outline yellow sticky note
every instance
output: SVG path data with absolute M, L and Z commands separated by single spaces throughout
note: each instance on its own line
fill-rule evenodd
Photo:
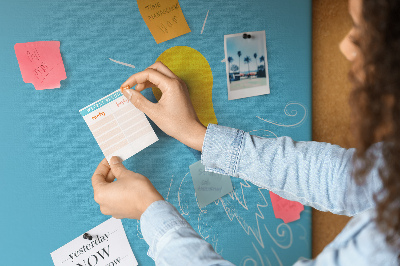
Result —
M 139 10 L 145 22 L 153 36 L 157 44 L 185 34 L 191 32 L 189 27 L 183 14 L 180 6 L 178 0 L 173 1 L 169 0 L 158 0 L 154 1 L 144 0 L 137 0 Z

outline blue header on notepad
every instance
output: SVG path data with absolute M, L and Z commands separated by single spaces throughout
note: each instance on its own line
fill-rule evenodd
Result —
M 109 103 L 114 100 L 124 95 L 119 91 L 117 91 L 91 105 L 81 110 L 80 113 L 83 116 L 85 116 L 90 113 Z

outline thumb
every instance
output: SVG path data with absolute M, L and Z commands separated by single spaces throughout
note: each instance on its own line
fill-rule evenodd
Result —
M 151 102 L 147 99 L 139 92 L 135 90 L 131 89 L 126 89 L 122 91 L 124 92 L 123 93 L 126 98 L 129 99 L 132 104 L 141 111 L 145 113 L 146 114 L 150 111 L 153 104 L 152 102 Z
M 121 177 L 125 171 L 128 171 L 122 163 L 122 162 L 121 158 L 117 157 L 118 156 L 113 156 L 110 160 L 110 167 L 112 172 L 117 179 Z

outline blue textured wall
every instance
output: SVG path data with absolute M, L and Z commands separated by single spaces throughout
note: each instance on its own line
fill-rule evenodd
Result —
M 98 206 L 93 199 L 91 176 L 103 156 L 78 110 L 117 89 L 123 81 L 135 71 L 140 71 L 152 64 L 163 51 L 176 45 L 189 46 L 203 54 L 210 64 L 214 77 L 213 98 L 214 108 L 219 124 L 239 128 L 257 135 L 270 137 L 287 135 L 297 140 L 311 140 L 311 0 L 263 1 L 205 1 L 181 0 L 180 4 L 192 32 L 172 40 L 157 45 L 140 15 L 135 1 L 50 0 L 30 1 L 14 0 L 0 3 L 0 113 L 0 214 L 0 245 L 0 265 L 51 265 L 50 252 L 109 218 L 100 213 Z M 208 206 L 201 212 L 197 206 L 188 166 L 198 160 L 194 153 L 182 144 L 168 137 L 153 124 L 160 141 L 125 162 L 126 167 L 149 177 L 160 193 L 176 206 L 191 224 L 222 256 L 238 265 L 277 265 L 279 261 L 284 265 L 291 265 L 300 257 L 311 257 L 311 211 L 308 207 L 301 215 L 301 220 L 286 225 L 274 218 L 268 192 L 236 179 L 232 179 L 236 193 Z M 266 30 L 271 94 L 227 102 L 227 94 L 224 58 L 224 34 Z M 61 52 L 68 77 L 60 89 L 36 91 L 31 84 L 23 83 L 13 47 L 16 42 L 56 40 L 61 42 Z M 122 220 L 134 253 L 141 265 L 152 265 L 146 254 L 148 246 L 141 238 L 139 225 L 136 221 Z M 135 70 L 110 62 L 109 57 L 136 65 Z M 200 34 L 206 14 L 210 9 L 204 32 Z M 149 89 L 145 94 L 148 98 L 155 100 Z

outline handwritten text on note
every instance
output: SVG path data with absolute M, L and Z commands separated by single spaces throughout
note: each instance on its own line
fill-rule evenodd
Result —
M 173 1 L 169 0 L 159 0 L 155 1 L 143 0 L 137 0 L 139 10 L 145 22 L 153 36 L 157 44 L 158 44 L 171 39 L 182 35 L 190 32 L 191 31 L 182 12 L 180 5 L 178 0 Z
M 233 188 L 230 176 L 227 176 L 215 173 L 210 172 L 206 172 L 203 164 L 199 161 L 189 166 L 196 194 L 198 204 L 200 208 L 202 208 L 225 195 L 233 191 Z
M 56 41 L 37 41 L 39 42 L 17 43 L 14 47 L 15 51 L 20 68 L 24 83 L 32 83 L 37 91 L 38 90 L 60 88 L 60 81 L 67 78 L 63 62 L 60 51 L 60 42 Z

